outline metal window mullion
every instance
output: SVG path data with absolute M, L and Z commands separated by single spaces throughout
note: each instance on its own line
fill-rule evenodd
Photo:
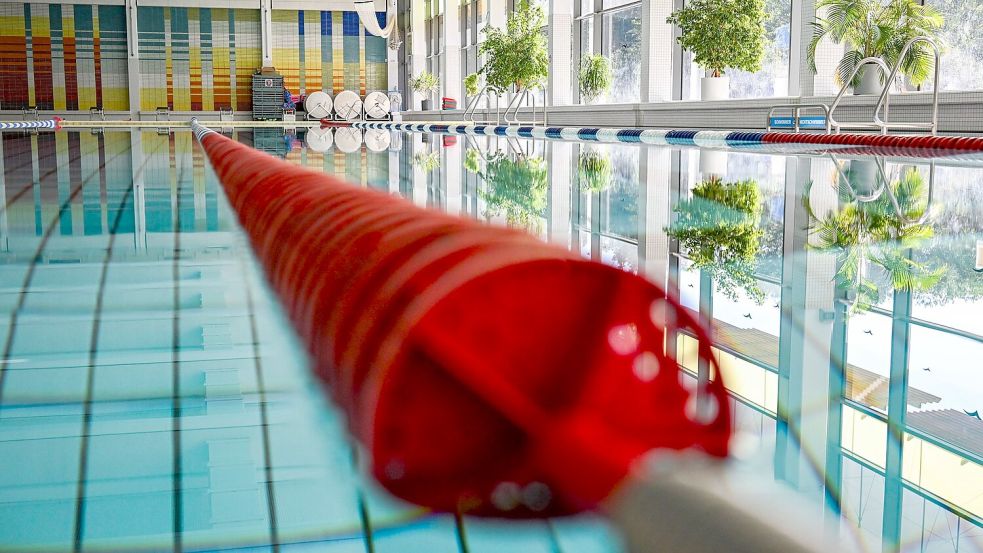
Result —
M 912 292 L 908 290 L 895 290 L 893 299 L 892 328 L 885 465 L 883 522 L 882 529 L 882 544 L 885 550 L 896 550 L 900 544 L 902 529 L 903 492 L 904 488 L 902 477 L 903 465 L 903 453 L 908 393 L 908 364 L 910 353 L 910 343 L 911 325 L 909 321 L 912 307 Z M 909 248 L 906 252 L 907 259 L 911 260 L 912 252 Z

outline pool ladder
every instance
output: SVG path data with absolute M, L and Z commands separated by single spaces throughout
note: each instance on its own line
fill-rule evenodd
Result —
M 477 95 L 470 99 L 465 109 L 464 116 L 466 121 L 474 123 L 477 107 L 482 97 L 490 99 L 495 97 L 495 123 L 500 124 L 503 119 L 507 125 L 519 125 L 525 123 L 518 119 L 518 114 L 524 100 L 528 98 L 532 99 L 532 121 L 526 122 L 528 124 L 534 124 L 538 122 L 536 116 L 538 103 L 535 96 L 530 89 L 524 89 L 514 94 L 506 108 L 504 114 L 501 113 L 499 101 L 500 95 L 498 91 L 486 85 L 480 91 Z M 546 125 L 546 106 L 542 105 L 542 123 Z M 490 119 L 485 119 L 481 122 L 490 122 Z
M 889 130 L 927 130 L 933 135 L 937 134 L 938 126 L 939 81 L 940 67 L 940 50 L 936 42 L 925 36 L 919 36 L 908 41 L 902 49 L 897 62 L 891 70 L 881 57 L 866 57 L 859 62 L 841 88 L 830 107 L 823 103 L 805 104 L 781 104 L 772 107 L 768 115 L 767 131 L 773 130 L 771 123 L 776 112 L 783 110 L 791 110 L 794 124 L 794 130 L 799 132 L 799 113 L 805 109 L 821 110 L 825 116 L 826 133 L 839 133 L 841 129 L 854 130 L 878 130 L 882 134 L 887 134 Z M 932 105 L 931 121 L 911 123 L 890 123 L 890 91 L 892 84 L 896 82 L 901 65 L 912 46 L 919 43 L 925 43 L 932 47 L 934 58 Z M 839 122 L 834 117 L 835 112 L 847 90 L 861 69 L 868 65 L 875 65 L 886 79 L 874 109 L 873 120 L 869 122 Z
M 465 108 L 464 117 L 466 121 L 473 123 L 478 122 L 475 119 L 476 110 L 480 101 L 483 97 L 488 99 L 488 105 L 493 96 L 495 99 L 496 124 L 500 122 L 501 116 L 499 100 L 499 96 L 495 90 L 486 84 L 474 97 L 470 98 Z M 480 122 L 491 122 L 487 119 L 484 119 Z

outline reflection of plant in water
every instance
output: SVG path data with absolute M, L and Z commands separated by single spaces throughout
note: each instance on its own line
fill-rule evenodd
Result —
M 490 218 L 504 213 L 508 225 L 535 231 L 547 204 L 547 171 L 545 160 L 541 158 L 520 156 L 514 159 L 500 153 L 487 157 L 486 171 L 482 176 L 486 187 L 478 193 L 487 204 L 486 216 Z
M 465 156 L 464 166 L 467 171 L 471 173 L 478 173 L 480 170 L 480 152 L 476 149 L 468 149 Z
M 946 271 L 945 266 L 935 268 L 910 258 L 908 250 L 934 235 L 932 227 L 919 221 L 926 213 L 928 205 L 923 178 L 916 169 L 912 168 L 904 172 L 899 180 L 888 184 L 898 204 L 895 209 L 887 190 L 869 202 L 852 199 L 842 182 L 840 191 L 841 209 L 822 218 L 816 215 L 809 201 L 808 189 L 804 198 L 804 203 L 811 220 L 810 229 L 813 239 L 810 248 L 835 253 L 838 261 L 834 279 L 838 287 L 856 298 L 852 310 L 867 309 L 881 301 L 885 290 L 869 274 L 868 265 L 872 264 L 884 270 L 889 286 L 898 291 L 924 291 L 935 285 Z
M 425 172 L 429 173 L 439 168 L 440 166 L 440 159 L 439 152 L 422 152 L 415 155 L 413 160 L 415 165 Z
M 762 211 L 761 194 L 755 181 L 749 179 L 735 182 L 725 182 L 718 178 L 712 178 L 696 186 L 691 199 L 681 201 L 675 209 L 677 219 L 667 231 L 669 235 L 679 240 L 681 246 L 695 267 L 708 273 L 719 290 L 732 299 L 739 300 L 737 290 L 742 289 L 756 302 L 761 303 L 765 296 L 754 278 L 755 264 L 762 232 L 758 227 Z
M 582 189 L 592 192 L 600 192 L 606 189 L 611 184 L 612 178 L 612 171 L 611 162 L 606 153 L 591 149 L 582 152 L 579 157 L 578 164 L 578 168 L 579 182 Z

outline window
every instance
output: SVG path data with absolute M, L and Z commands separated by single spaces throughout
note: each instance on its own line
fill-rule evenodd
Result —
M 943 47 L 940 69 L 940 90 L 983 90 L 983 43 L 980 39 L 980 30 L 983 26 L 983 4 L 978 0 L 926 0 L 925 4 L 934 8 L 946 18 L 939 41 Z M 931 89 L 930 81 L 926 88 Z
M 640 101 L 641 39 L 641 6 L 636 4 L 632 7 L 603 14 L 604 53 L 611 60 L 612 74 L 612 87 L 608 95 L 608 101 L 612 103 L 632 103 Z

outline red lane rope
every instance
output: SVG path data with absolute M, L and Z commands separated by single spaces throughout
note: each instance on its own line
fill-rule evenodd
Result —
M 732 421 L 725 390 L 704 326 L 661 289 L 640 277 L 591 261 L 523 233 L 419 208 L 403 200 L 286 163 L 194 124 L 195 130 L 271 284 L 312 359 L 314 369 L 346 414 L 351 431 L 370 450 L 373 474 L 394 494 L 434 509 L 513 517 L 557 515 L 593 508 L 626 479 L 635 460 L 654 448 L 699 448 L 715 456 L 726 456 Z M 698 392 L 684 385 L 678 364 L 666 354 L 666 343 L 681 329 L 698 337 L 698 354 L 714 366 L 716 377 Z

